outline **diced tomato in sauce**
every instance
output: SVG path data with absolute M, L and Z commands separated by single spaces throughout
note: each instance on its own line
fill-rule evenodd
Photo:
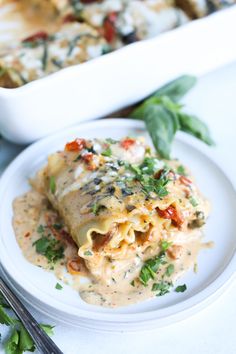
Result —
M 131 138 L 128 138 L 122 141 L 121 142 L 120 144 L 124 149 L 128 150 L 131 146 L 135 144 L 135 140 Z
M 76 16 L 73 14 L 67 14 L 63 19 L 63 23 L 68 23 L 76 21 Z
M 93 159 L 93 153 L 89 152 L 90 153 L 86 153 L 86 154 L 82 156 L 82 160 L 86 163 L 90 163 Z
M 188 185 L 192 184 L 192 181 L 186 177 L 184 176 L 180 176 L 179 180 L 180 180 L 181 183 L 188 186 Z
M 67 269 L 70 274 L 74 275 L 82 273 L 86 272 L 85 271 L 85 267 L 82 260 L 78 257 L 79 258 L 74 258 L 68 261 L 67 264 Z
M 86 143 L 85 139 L 75 139 L 74 141 L 70 142 L 65 145 L 65 150 L 67 151 L 74 152 L 78 152 L 82 150 L 86 145 Z
M 163 210 L 157 208 L 158 215 L 162 218 L 166 219 L 170 219 L 177 228 L 178 226 L 178 228 L 183 224 L 184 220 L 181 214 L 177 212 L 177 211 L 173 206 L 169 206 L 167 209 Z

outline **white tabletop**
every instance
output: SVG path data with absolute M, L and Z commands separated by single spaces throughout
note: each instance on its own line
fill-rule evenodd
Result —
M 102 334 L 76 328 L 58 323 L 33 310 L 33 314 L 39 322 L 56 324 L 54 340 L 65 354 L 127 354 L 141 354 L 145 353 L 174 354 L 236 354 L 236 338 L 235 334 L 236 312 L 235 300 L 236 296 L 236 281 L 234 281 L 228 290 L 215 302 L 208 308 L 196 315 L 182 322 L 157 330 L 138 333 Z M 236 187 L 236 166 L 235 162 L 236 140 L 236 62 L 200 79 L 197 85 L 185 99 L 187 109 L 205 120 L 209 126 L 217 145 L 211 153 L 220 160 Z M 19 152 L 20 148 L 0 140 L 0 171 L 2 171 L 8 162 Z M 6 333 L 0 324 L 0 330 L 3 339 Z

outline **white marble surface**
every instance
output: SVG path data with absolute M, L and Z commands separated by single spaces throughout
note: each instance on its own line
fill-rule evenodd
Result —
M 235 334 L 236 312 L 235 300 L 236 296 L 236 279 L 227 291 L 212 305 L 198 314 L 184 321 L 171 326 L 153 331 L 129 334 L 125 333 L 115 334 L 101 334 L 66 326 L 56 322 L 54 340 L 65 354 L 127 354 L 141 354 L 145 353 L 176 354 L 236 354 L 236 338 Z M 193 112 L 206 121 L 209 125 L 217 145 L 212 152 L 221 162 L 236 186 L 236 165 L 235 161 L 236 143 L 236 62 L 231 65 L 223 68 L 200 79 L 198 84 L 185 100 L 188 110 Z M 4 169 L 9 160 L 20 151 L 20 148 L 0 140 L 0 172 Z M 40 322 L 54 322 L 35 311 L 31 311 Z M 0 324 L 0 329 L 3 339 L 6 333 Z

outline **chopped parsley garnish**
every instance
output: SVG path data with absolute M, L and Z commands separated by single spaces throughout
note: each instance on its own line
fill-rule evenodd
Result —
M 194 207 L 198 206 L 198 204 L 196 200 L 192 197 L 190 197 L 189 200 L 192 206 Z
M 176 170 L 179 175 L 186 176 L 187 174 L 185 169 L 184 166 L 180 165 L 176 168 L 178 169 Z
M 51 193 L 54 194 L 56 190 L 55 176 L 54 178 L 54 176 L 50 176 L 49 185 Z
M 170 276 L 173 274 L 174 270 L 174 265 L 173 264 L 169 264 L 166 269 L 165 275 L 169 277 Z
M 162 251 L 166 252 L 165 251 L 172 245 L 172 242 L 169 242 L 165 240 L 162 240 L 161 242 L 161 246 L 160 244 Z
M 109 147 L 100 154 L 107 157 L 111 157 L 112 153 L 111 148 Z
M 173 285 L 171 282 L 162 281 L 159 283 L 154 283 L 152 287 L 152 291 L 155 291 L 156 292 L 156 296 L 162 296 L 170 292 L 170 290 Z
M 160 160 L 156 159 L 158 158 L 150 157 L 145 157 L 143 163 L 138 167 L 140 168 L 142 173 L 150 175 L 153 175 L 159 168 L 160 170 Z
M 156 273 L 160 266 L 166 264 L 166 257 L 164 252 L 161 252 L 160 254 L 146 261 L 142 267 L 140 272 L 139 279 L 144 286 L 147 286 L 148 281 L 151 279 L 155 279 Z
M 62 225 L 60 224 L 55 224 L 57 223 L 53 224 L 53 228 L 57 230 L 61 230 L 62 229 Z
M 97 203 L 94 203 L 92 206 L 91 210 L 93 214 L 97 216 L 98 215 L 100 211 L 104 210 L 106 207 Z
M 36 252 L 46 257 L 49 263 L 55 263 L 59 260 L 63 258 L 64 258 L 64 248 L 60 242 L 53 238 L 48 236 L 42 236 L 42 237 L 33 243 L 33 246 L 37 247 L 36 248 Z
M 63 287 L 60 283 L 56 283 L 55 288 L 55 289 L 60 290 L 64 289 L 63 288 Z
M 179 293 L 180 291 L 181 293 L 187 290 L 187 288 L 186 284 L 182 284 L 184 285 L 180 285 L 176 287 L 175 292 Z
M 43 225 L 39 225 L 37 229 L 38 234 L 39 233 L 43 233 L 44 231 L 44 226 Z
M 28 351 L 34 352 L 36 348 L 34 343 L 31 337 L 23 325 L 22 322 L 12 315 L 12 309 L 8 306 L 6 306 L 4 299 L 0 296 L 0 323 L 9 327 L 10 331 L 8 338 L 4 341 L 3 345 L 6 353 L 9 354 L 19 354 Z M 40 324 L 40 327 L 49 335 L 53 335 L 53 326 L 48 325 L 44 324 Z
M 135 281 L 133 279 L 130 283 L 130 285 L 134 287 L 135 285 Z
M 84 255 L 87 256 L 92 256 L 93 255 L 91 251 L 88 250 L 84 252 Z
M 116 144 L 118 141 L 111 138 L 107 138 L 106 141 L 111 144 Z
M 153 192 L 157 194 L 160 198 L 164 197 L 168 194 L 168 190 L 166 188 L 167 183 L 168 185 L 169 180 L 167 177 L 169 170 L 165 169 L 162 170 L 160 174 L 159 178 L 154 178 L 154 176 L 149 174 L 152 169 L 152 164 L 150 158 L 146 158 L 148 162 L 148 164 L 143 165 L 143 164 L 139 166 L 129 164 L 125 164 L 126 169 L 128 169 L 134 173 L 134 178 L 132 178 L 136 180 L 140 183 L 143 193 L 148 196 L 149 196 L 150 192 Z M 146 167 L 147 171 L 143 170 Z

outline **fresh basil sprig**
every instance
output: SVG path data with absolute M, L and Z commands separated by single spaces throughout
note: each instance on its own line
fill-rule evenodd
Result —
M 154 145 L 161 158 L 170 159 L 171 146 L 176 133 L 176 132 L 180 130 L 192 135 L 209 145 L 213 145 L 214 143 L 210 135 L 210 133 L 206 124 L 196 117 L 183 112 L 183 106 L 176 102 L 185 95 L 189 89 L 191 89 L 196 82 L 196 78 L 185 75 L 162 87 L 131 112 L 130 117 L 138 119 L 144 120 L 148 131 L 152 139 Z

